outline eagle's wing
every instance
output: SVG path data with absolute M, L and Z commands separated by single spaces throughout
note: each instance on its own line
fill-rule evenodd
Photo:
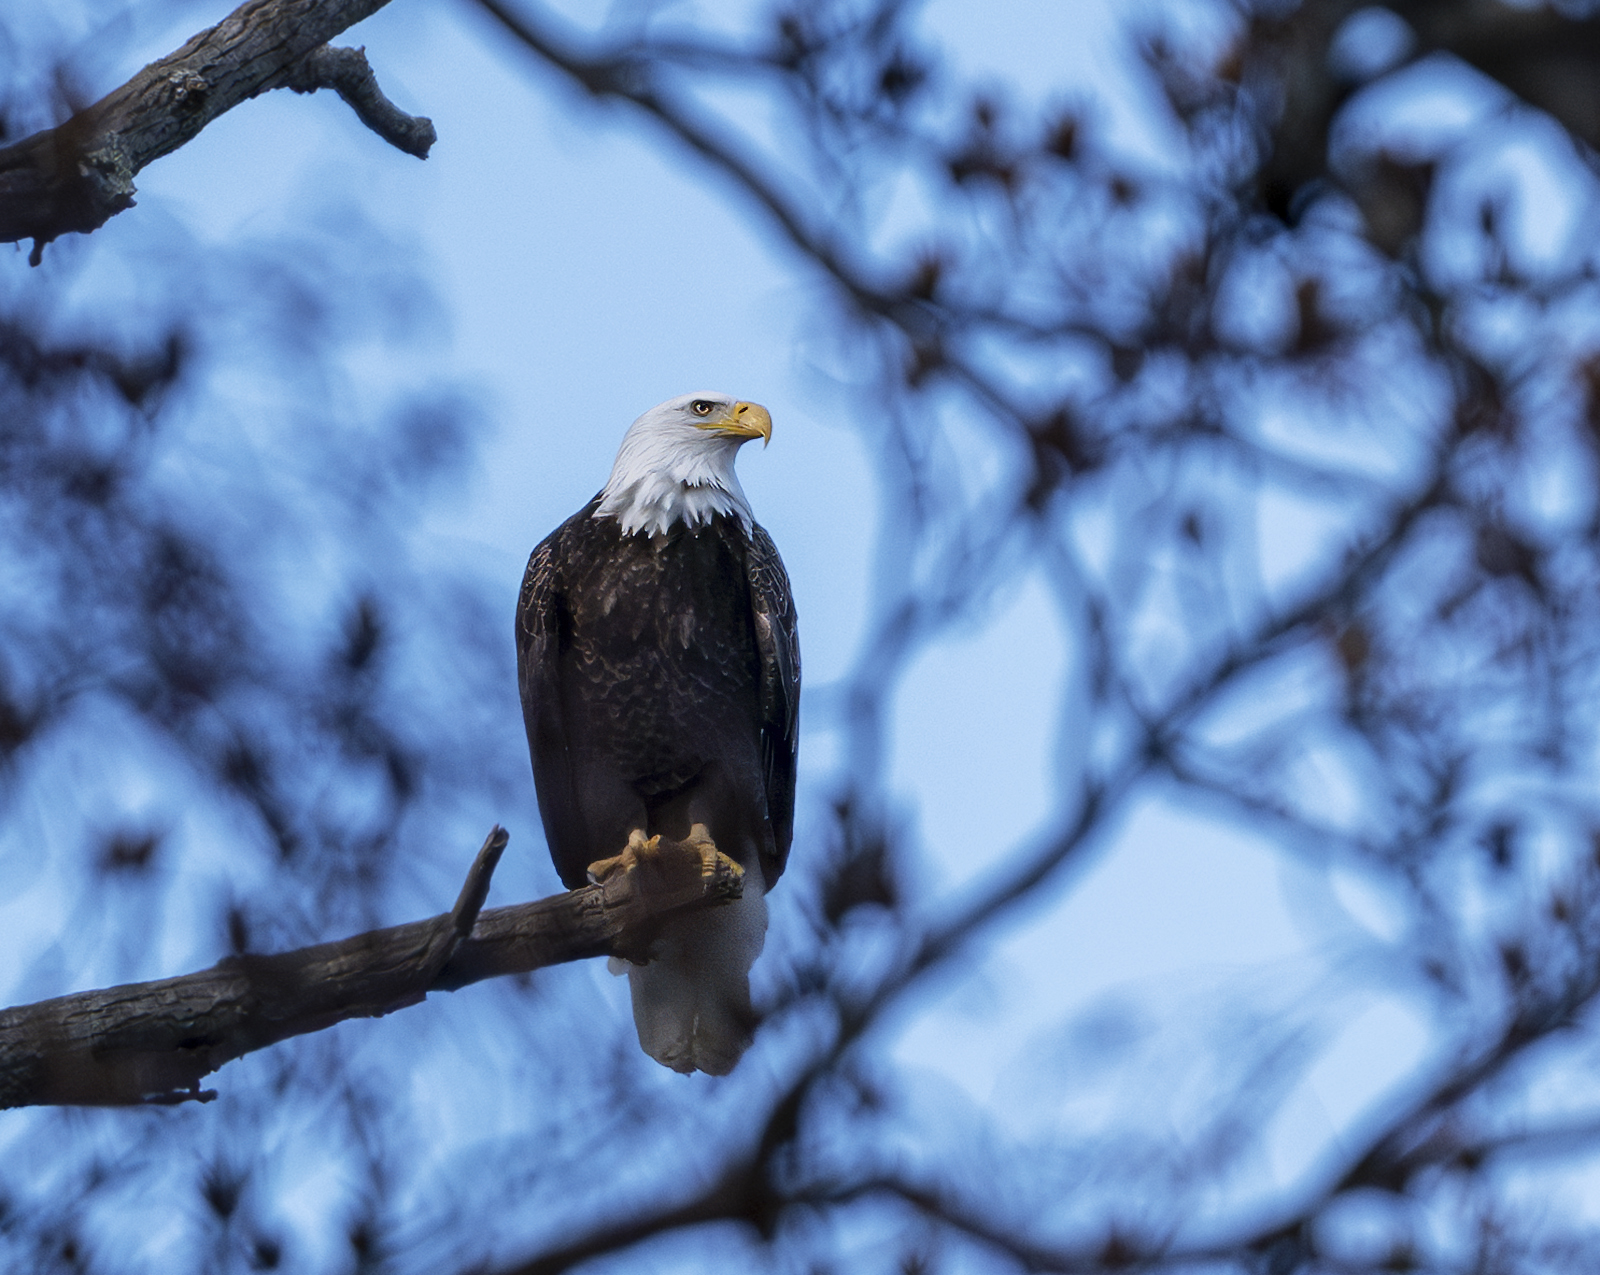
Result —
M 558 674 L 562 603 L 556 562 L 558 540 L 566 529 L 565 523 L 537 546 L 530 557 L 519 597 L 516 625 L 519 688 L 541 817 L 554 863 L 569 889 L 585 884 L 586 853 L 585 836 L 576 797 Z
M 752 529 L 748 568 L 749 589 L 760 660 L 760 722 L 767 807 L 774 834 L 777 862 L 767 866 L 767 887 L 770 891 L 786 861 L 793 835 L 801 667 L 796 615 L 788 576 L 772 539 L 758 523 Z

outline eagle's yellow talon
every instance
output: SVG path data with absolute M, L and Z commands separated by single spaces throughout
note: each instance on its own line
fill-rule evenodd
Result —
M 687 882 L 682 880 L 685 874 L 693 875 L 692 863 L 698 859 L 700 878 L 715 877 L 720 869 L 741 878 L 744 872 L 742 866 L 718 849 L 705 824 L 697 823 L 692 826 L 688 837 L 681 841 L 667 840 L 664 846 L 661 833 L 646 837 L 642 830 L 632 829 L 627 845 L 621 854 L 592 862 L 587 869 L 587 876 L 592 883 L 602 884 L 621 874 L 646 869 L 652 884 L 660 886 L 677 878 L 681 883 L 674 888 L 686 888 Z
M 630 832 L 628 843 L 621 854 L 592 862 L 585 871 L 591 883 L 600 884 L 616 874 L 633 870 L 648 862 L 661 860 L 661 834 L 646 837 L 642 830 L 634 829 Z M 695 825 L 703 830 L 702 825 Z

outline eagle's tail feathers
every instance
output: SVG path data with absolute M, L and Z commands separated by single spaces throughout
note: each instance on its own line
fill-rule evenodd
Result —
M 668 921 L 647 965 L 628 967 L 636 1029 L 643 1051 L 678 1072 L 704 1071 L 718 1076 L 729 1073 L 750 1044 L 754 1025 L 747 974 L 762 949 L 767 922 L 763 880 L 758 867 L 747 870 L 741 897 L 723 905 L 699 911 Z

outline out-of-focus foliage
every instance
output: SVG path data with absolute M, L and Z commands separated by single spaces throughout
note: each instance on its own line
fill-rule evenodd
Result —
M 317 216 L 292 238 L 205 249 L 164 221 L 132 226 L 127 258 L 94 239 L 58 244 L 42 270 L 8 259 L 0 294 L 0 893 L 10 996 L 20 1000 L 197 968 L 235 951 L 273 951 L 424 915 L 449 904 L 476 839 L 525 789 L 503 620 L 478 582 L 422 569 L 413 540 L 423 507 L 457 477 L 476 445 L 479 415 L 456 386 L 415 376 L 358 377 L 378 350 L 393 360 L 431 340 L 443 317 L 402 250 L 350 216 Z M 378 1177 L 397 1146 L 421 1136 L 372 1111 L 378 1082 L 330 1040 L 266 1059 L 226 1105 L 182 1111 L 10 1113 L 0 1134 L 0 1269 L 312 1269 L 374 1245 L 387 1198 Z M 282 1209 L 309 1188 L 312 1226 L 285 1220 Z M 14 117 L 37 123 L 31 100 Z
M 1590 50 L 1600 26 L 1580 9 L 1451 4 L 1152 5 L 1130 29 L 1157 95 L 1143 152 L 1112 145 L 1107 108 L 1070 83 L 1042 107 L 965 78 L 912 4 L 842 0 L 759 14 L 734 34 L 649 5 L 582 33 L 531 1 L 478 0 L 527 52 L 636 112 L 663 145 L 718 170 L 826 286 L 814 323 L 819 369 L 863 403 L 885 511 L 870 637 L 852 674 L 808 700 L 808 724 L 847 741 L 831 788 L 801 794 L 812 842 L 785 879 L 762 972 L 768 1021 L 748 1062 L 726 1082 L 682 1081 L 650 1066 L 573 970 L 424 1011 L 406 1050 L 364 1050 L 346 1029 L 237 1066 L 226 1105 L 174 1112 L 18 1116 L 7 1169 L 4 1245 L 16 1268 L 566 1269 L 720 1265 L 825 1270 L 1575 1271 L 1600 1257 L 1575 1181 L 1592 1171 L 1600 949 L 1600 804 L 1595 801 L 1600 341 Z M 506 799 L 507 659 L 469 590 L 407 568 L 405 521 L 467 436 L 449 397 L 370 407 L 339 393 L 339 351 L 408 280 L 332 273 L 326 241 L 208 262 L 206 280 L 94 323 L 70 312 L 70 276 L 6 283 L 0 378 L 6 632 L 0 724 L 12 808 L 8 871 L 46 839 L 76 916 L 49 959 L 98 976 L 148 976 L 217 945 L 169 914 L 175 855 L 227 869 L 211 936 L 263 946 L 387 915 L 396 877 L 472 844 L 460 821 Z M 1024 1124 L 920 1083 L 894 1046 L 908 1021 L 985 964 L 994 945 L 1070 892 L 1078 864 L 1156 793 L 1266 841 L 1295 869 L 1306 912 L 1343 913 L 1354 890 L 1378 919 L 1305 970 L 1065 1024 L 1027 1063 L 1037 1095 Z M 888 796 L 893 690 L 926 646 L 980 615 L 1021 579 L 1041 585 L 1068 640 L 1052 820 L 948 894 L 933 889 L 916 832 Z M 1378 993 L 1420 1007 L 1432 1044 L 1410 1078 L 1292 1175 L 1273 1171 L 1269 1135 L 1357 1000 Z M 431 1152 L 453 1102 L 503 1110 L 502 1138 L 450 1159 Z M 462 1087 L 452 1050 L 495 1060 Z M 754 91 L 771 107 L 764 132 L 737 108 Z M 158 1191 L 191 1201 L 146 1227 Z
M 818 884 L 812 934 L 786 951 L 777 1014 L 797 1039 L 763 1134 L 716 1190 L 657 1214 L 661 1228 L 741 1214 L 784 1252 L 852 1268 L 1199 1269 L 1567 1269 L 1594 1256 L 1585 1210 L 1559 1189 L 1530 1210 L 1528 1194 L 1583 1170 L 1592 1120 L 1590 1003 L 1600 985 L 1596 677 L 1595 315 L 1590 93 L 1597 22 L 1569 9 L 1443 3 L 1151 6 L 1129 32 L 1162 99 L 1145 153 L 1118 151 L 1102 124 L 1115 113 L 1070 84 L 1042 107 L 958 75 L 959 51 L 932 45 L 917 5 L 841 3 L 790 8 L 738 47 L 667 24 L 576 33 L 533 5 L 481 0 L 521 42 L 595 91 L 630 101 L 725 173 L 833 285 L 834 310 L 818 318 L 823 368 L 864 400 L 884 494 L 877 627 L 856 672 L 824 699 L 850 740 L 836 791 L 832 874 Z M 984 951 L 1065 887 L 1073 864 L 1155 793 L 1264 839 L 1308 876 L 1306 909 L 1341 913 L 1349 890 L 1366 891 L 1380 917 L 1305 987 L 1303 970 L 1159 1016 L 1153 1028 L 1085 1029 L 1020 1073 L 1046 1078 L 1023 1131 L 944 1092 L 922 1098 L 893 1047 L 905 1019 L 984 962 Z M 981 852 L 986 868 L 947 897 L 922 886 L 918 848 L 885 798 L 892 689 L 920 651 L 1025 577 L 1045 582 L 1072 655 L 1059 717 L 1058 816 L 1036 840 Z M 1360 991 L 1406 997 L 1427 1020 L 1433 1044 L 1413 1080 L 1289 1180 L 1269 1168 L 1273 1128 Z M 781 145 L 717 108 L 709 81 L 769 98 Z M 636 1239 L 601 1216 L 558 1257 L 627 1248 Z

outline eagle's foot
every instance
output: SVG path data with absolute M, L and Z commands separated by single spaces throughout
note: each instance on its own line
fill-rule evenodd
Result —
M 602 888 L 602 906 L 622 924 L 612 943 L 612 971 L 621 972 L 627 965 L 648 965 L 667 915 L 675 908 L 711 900 L 726 902 L 742 894 L 744 868 L 717 849 L 704 824 L 694 824 L 688 837 L 680 841 L 662 836 L 646 837 L 641 830 L 634 830 L 623 853 L 589 864 L 588 877 Z
M 645 859 L 657 856 L 661 836 L 646 838 L 643 830 L 635 829 L 630 832 L 628 844 L 621 854 L 592 862 L 585 871 L 591 883 L 603 884 L 618 874 L 634 869 Z
M 744 870 L 739 863 L 719 850 L 710 836 L 709 831 L 703 823 L 696 823 L 691 826 L 689 837 L 681 842 L 673 843 L 680 848 L 686 862 L 691 855 L 698 865 L 698 875 L 703 881 L 726 873 L 737 879 L 743 878 Z
M 697 822 L 691 828 L 689 836 L 682 841 L 655 835 L 647 838 L 642 830 L 634 828 L 622 853 L 590 864 L 586 873 L 593 883 L 605 885 L 628 873 L 638 891 L 649 898 L 653 908 L 663 910 L 693 901 L 702 895 L 705 881 L 718 875 L 742 877 L 743 869 L 739 864 L 718 850 L 705 825 Z

